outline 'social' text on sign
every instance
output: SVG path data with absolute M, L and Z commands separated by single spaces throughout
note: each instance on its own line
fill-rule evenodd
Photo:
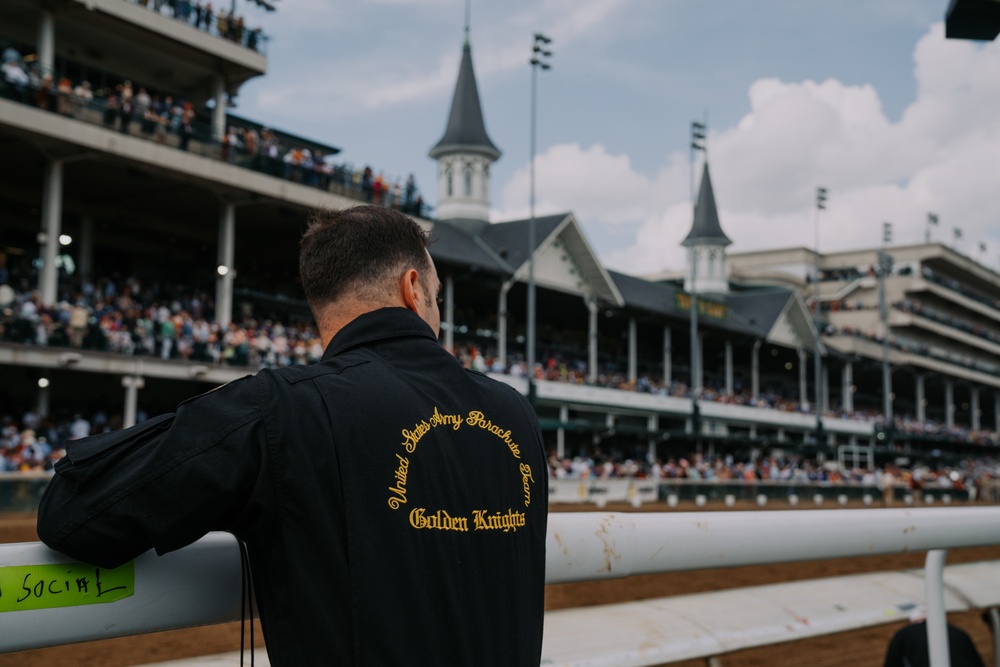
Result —
M 134 563 L 130 562 L 112 570 L 81 563 L 52 564 L 0 567 L 0 612 L 31 610 L 109 603 L 132 596 L 135 588 Z

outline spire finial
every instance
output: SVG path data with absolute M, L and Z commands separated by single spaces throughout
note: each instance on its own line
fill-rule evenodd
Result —
M 470 24 L 471 6 L 471 0 L 465 0 L 465 21 L 464 28 L 465 46 L 469 45 Z

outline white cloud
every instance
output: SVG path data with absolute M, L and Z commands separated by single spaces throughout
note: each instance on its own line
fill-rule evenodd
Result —
M 709 133 L 711 173 L 723 228 L 734 242 L 729 251 L 814 245 L 814 189 L 821 184 L 830 190 L 830 201 L 820 220 L 820 248 L 829 251 L 878 245 L 883 221 L 894 222 L 894 243 L 923 242 L 928 211 L 939 214 L 942 227 L 934 231 L 934 240 L 951 243 L 954 226 L 963 229 L 962 251 L 979 258 L 978 243 L 986 240 L 994 269 L 1000 248 L 998 178 L 1000 161 L 1000 42 L 983 45 L 945 40 L 939 23 L 917 42 L 914 55 L 917 96 L 895 123 L 886 118 L 878 93 L 871 85 L 847 85 L 836 80 L 792 82 L 758 79 L 749 89 L 750 111 L 734 126 Z M 637 172 L 626 155 L 612 155 L 599 145 L 584 148 L 573 144 L 552 147 L 537 158 L 538 211 L 572 210 L 592 237 L 600 239 L 626 228 L 635 235 L 624 246 L 597 250 L 610 267 L 633 274 L 683 268 L 684 256 L 679 244 L 691 226 L 686 154 L 673 154 L 655 177 Z M 527 198 L 527 168 L 521 168 L 502 186 L 498 218 L 525 214 Z

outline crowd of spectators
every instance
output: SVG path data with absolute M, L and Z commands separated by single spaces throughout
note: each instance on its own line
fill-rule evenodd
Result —
M 288 145 L 271 129 L 230 125 L 222 139 L 220 157 L 225 161 L 308 186 L 349 196 L 373 204 L 396 209 L 422 218 L 427 212 L 427 207 L 417 187 L 413 173 L 406 180 L 387 177 L 383 171 L 376 172 L 370 165 L 360 168 L 348 163 L 334 163 L 322 149 Z
M 995 481 L 1000 479 L 1000 460 L 990 457 L 968 458 L 952 466 L 918 464 L 908 468 L 890 464 L 880 468 L 852 468 L 821 464 L 811 459 L 779 456 L 752 456 L 729 452 L 710 457 L 695 453 L 688 457 L 671 457 L 650 462 L 644 458 L 630 458 L 614 453 L 604 453 L 597 447 L 588 452 L 560 459 L 553 453 L 549 456 L 549 475 L 555 479 L 597 479 L 636 478 L 663 481 L 683 480 L 728 483 L 733 482 L 881 486 L 888 477 L 896 485 L 912 488 L 970 490 L 972 495 L 992 499 L 992 495 L 981 490 L 988 486 L 994 491 Z M 32 409 L 19 416 L 10 414 L 0 415 L 0 472 L 48 471 L 64 455 L 67 442 L 88 436 L 122 428 L 122 415 L 102 412 L 43 417 Z M 137 419 L 141 422 L 149 416 L 140 410 Z
M 541 361 L 535 363 L 534 379 L 590 385 L 664 396 L 691 397 L 691 392 L 687 384 L 676 379 L 665 385 L 659 377 L 641 374 L 635 382 L 629 380 L 625 372 L 609 363 L 593 384 L 587 381 L 586 362 L 581 359 L 565 361 L 561 356 L 541 353 Z M 788 397 L 795 392 L 790 389 L 764 388 L 755 395 L 746 387 L 736 387 L 733 393 L 727 392 L 723 387 L 707 385 L 698 392 L 698 400 L 703 401 L 811 414 L 813 408 Z M 984 445 L 1000 446 L 1000 433 L 984 429 L 975 430 L 959 424 L 948 425 L 934 420 L 919 422 L 911 415 L 901 414 L 894 418 L 896 430 L 907 433 Z M 465 367 L 482 372 L 491 372 L 523 377 L 527 375 L 526 361 L 519 357 L 505 365 L 488 349 L 484 354 L 478 344 L 470 342 L 457 343 L 452 351 Z M 874 408 L 857 408 L 849 411 L 841 406 L 832 406 L 824 412 L 824 417 L 874 422 L 880 415 Z
M 35 292 L 13 290 L 13 302 L 0 305 L 0 339 L 16 343 L 70 348 L 183 361 L 253 368 L 275 367 L 313 363 L 322 356 L 323 351 L 318 334 L 311 322 L 285 322 L 255 317 L 252 312 L 222 328 L 215 320 L 213 300 L 208 289 L 196 289 L 161 283 L 145 284 L 133 277 L 122 279 L 107 278 L 97 281 L 84 281 L 74 288 L 63 292 L 56 304 L 45 306 Z
M 940 359 L 972 369 L 992 374 L 1000 374 L 1000 364 L 991 363 L 967 354 L 963 354 L 938 347 L 932 346 L 927 342 L 915 340 L 904 335 L 897 334 L 889 337 L 889 346 L 902 351 L 926 357 Z M 829 326 L 826 331 L 827 335 L 841 335 L 868 340 L 882 345 L 884 338 L 881 333 L 861 329 L 851 326 L 835 327 Z
M 316 363 L 324 352 L 312 320 L 237 308 L 238 318 L 223 328 L 215 320 L 212 285 L 196 288 L 166 283 L 146 283 L 134 277 L 107 277 L 70 283 L 64 280 L 57 303 L 46 306 L 22 280 L 21 289 L 7 289 L 9 302 L 0 304 L 0 340 L 24 344 L 58 347 L 254 369 Z M 690 397 L 689 387 L 682 381 L 663 382 L 661 378 L 644 372 L 633 382 L 619 364 L 605 361 L 593 384 L 589 382 L 585 360 L 543 351 L 533 370 L 535 379 L 605 387 L 664 396 Z M 698 400 L 803 413 L 810 409 L 792 398 L 795 388 L 765 387 L 754 396 L 748 388 L 738 385 L 732 394 L 710 383 L 698 393 Z M 896 417 L 896 428 L 901 432 L 988 445 L 1000 445 L 997 432 L 929 421 L 919 422 L 905 414 Z M 475 342 L 459 342 L 451 352 L 469 369 L 525 377 L 528 372 L 524 359 L 516 355 L 503 364 L 492 349 L 485 349 Z M 878 416 L 872 409 L 848 411 L 834 405 L 825 416 L 870 421 Z M 7 282 L 7 270 L 0 266 L 0 282 Z
M 639 373 L 635 381 L 631 380 L 619 363 L 604 363 L 594 382 L 590 382 L 587 377 L 587 362 L 581 358 L 569 358 L 564 355 L 542 352 L 540 361 L 536 362 L 533 375 L 535 379 L 589 385 L 672 397 L 691 397 L 691 391 L 687 384 L 676 379 L 664 384 L 663 378 L 649 373 Z M 698 399 L 704 401 L 774 409 L 786 412 L 811 412 L 799 402 L 788 397 L 791 392 L 773 388 L 764 388 L 754 396 L 749 388 L 738 386 L 732 394 L 720 386 L 713 386 L 709 384 L 698 391 Z M 488 348 L 484 353 L 478 344 L 471 342 L 461 342 L 452 351 L 465 367 L 484 372 L 506 373 L 517 377 L 527 376 L 527 366 L 523 358 L 516 356 L 506 365 L 501 363 L 494 350 Z M 834 409 L 827 412 L 827 416 L 835 417 L 868 419 L 869 414 Z
M 993 328 L 964 319 L 926 305 L 916 299 L 905 299 L 892 304 L 892 308 L 917 315 L 987 340 L 1000 344 L 1000 335 Z
M 48 111 L 88 122 L 100 123 L 112 130 L 174 146 L 184 151 L 193 150 L 226 162 L 312 187 L 333 192 L 421 217 L 430 214 L 412 174 L 405 179 L 390 176 L 369 166 L 357 167 L 348 163 L 335 163 L 322 148 L 304 146 L 269 128 L 229 123 L 221 137 L 214 137 L 210 122 L 199 117 L 192 101 L 124 79 L 95 90 L 89 81 L 73 82 L 69 77 L 43 73 L 34 61 L 27 64 L 15 47 L 7 47 L 2 54 L 2 80 L 20 101 Z
M 908 468 L 893 464 L 872 468 L 843 467 L 819 463 L 813 459 L 778 456 L 754 456 L 726 453 L 710 456 L 695 453 L 688 457 L 672 457 L 651 462 L 640 458 L 628 458 L 596 451 L 560 459 L 554 453 L 549 456 L 549 474 L 553 479 L 603 479 L 630 478 L 666 481 L 742 482 L 747 483 L 770 482 L 775 483 L 880 486 L 887 483 L 913 489 L 948 489 L 972 491 L 971 497 L 982 496 L 977 490 L 1000 479 L 1000 459 L 989 457 L 966 458 L 955 465 L 931 465 L 919 463 Z
M 996 308 L 1000 307 L 1000 302 L 969 288 L 956 280 L 937 273 L 927 266 L 921 267 L 921 274 L 923 279 L 946 288 L 991 308 Z
M 261 49 L 265 38 L 259 27 L 248 29 L 243 16 L 237 16 L 221 7 L 216 11 L 210 2 L 203 3 L 199 0 L 128 0 L 134 4 L 146 7 L 155 12 L 175 19 L 203 31 L 240 44 L 256 52 Z
M 122 425 L 120 415 L 110 418 L 104 413 L 96 413 L 86 418 L 81 414 L 75 414 L 71 418 L 55 419 L 45 418 L 30 409 L 19 418 L 13 414 L 0 417 L 0 472 L 48 471 L 65 453 L 65 444 L 73 440 L 108 431 L 120 429 Z

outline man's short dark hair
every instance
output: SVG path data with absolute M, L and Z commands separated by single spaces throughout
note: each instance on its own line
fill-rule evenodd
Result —
M 300 241 L 299 267 L 300 277 L 307 299 L 313 311 L 346 295 L 350 295 L 360 300 L 378 303 L 390 298 L 398 280 L 408 268 L 416 268 L 423 277 L 430 268 L 427 235 L 416 222 L 396 211 L 382 207 L 366 205 L 342 210 L 321 209 L 314 212 Z

